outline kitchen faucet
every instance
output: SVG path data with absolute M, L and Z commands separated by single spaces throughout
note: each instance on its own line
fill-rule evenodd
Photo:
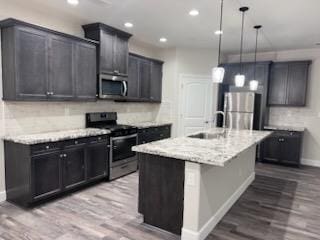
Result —
M 217 115 L 221 114 L 223 118 L 223 127 L 222 125 L 223 129 L 223 134 L 225 138 L 226 134 L 226 114 L 222 111 L 217 111 L 213 113 L 214 116 Z M 215 123 L 217 118 L 215 117 L 213 121 L 213 123 Z

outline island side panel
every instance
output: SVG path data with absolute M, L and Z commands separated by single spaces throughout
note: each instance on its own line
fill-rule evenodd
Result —
M 176 234 L 181 234 L 182 224 L 183 224 L 184 194 L 185 161 L 180 160 L 141 153 L 138 154 L 139 162 L 139 211 L 144 217 L 144 222 L 151 225 Z
M 191 240 L 202 240 L 206 238 L 231 207 L 239 198 L 251 183 L 254 179 L 255 175 L 254 169 L 255 165 L 256 146 L 253 146 L 244 152 L 240 153 L 237 157 L 229 162 L 223 167 L 200 164 L 186 162 L 186 178 L 185 195 L 184 221 L 182 233 L 182 240 L 186 239 Z

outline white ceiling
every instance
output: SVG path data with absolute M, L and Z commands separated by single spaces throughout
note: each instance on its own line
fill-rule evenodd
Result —
M 132 33 L 136 39 L 161 47 L 184 47 L 217 48 L 218 38 L 213 32 L 219 28 L 219 12 L 220 0 L 79 0 L 80 4 L 76 7 L 69 6 L 65 0 L 28 0 L 28 4 L 36 4 L 50 11 L 58 11 L 62 14 L 70 15 L 86 23 L 90 23 L 99 21 Z M 319 28 L 320 18 L 320 0 L 225 0 L 223 47 L 224 53 L 237 53 L 239 49 L 241 15 L 237 8 L 243 5 L 250 6 L 245 31 L 245 51 L 253 51 L 255 35 L 253 25 L 258 24 L 263 25 L 262 34 L 260 41 L 260 49 L 266 51 L 320 47 L 314 44 L 320 41 L 320 32 Z M 193 7 L 201 12 L 198 17 L 192 17 L 187 14 Z M 132 22 L 135 27 L 129 30 L 124 28 L 123 24 L 128 21 Z M 159 42 L 159 37 L 166 37 L 169 41 L 164 44 Z

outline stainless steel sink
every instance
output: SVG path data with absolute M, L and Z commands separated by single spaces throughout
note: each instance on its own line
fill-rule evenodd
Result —
M 223 133 L 198 133 L 198 134 L 187 136 L 191 138 L 206 139 L 217 139 L 225 137 L 225 134 Z

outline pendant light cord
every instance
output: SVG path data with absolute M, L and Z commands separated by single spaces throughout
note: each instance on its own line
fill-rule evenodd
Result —
M 245 11 L 243 11 L 242 14 L 242 23 L 241 36 L 240 51 L 240 74 L 242 74 L 242 59 L 243 47 L 243 43 L 244 35 L 243 37 L 244 33 L 243 35 L 244 31 L 244 25 Z
M 254 62 L 255 60 L 254 67 L 254 80 L 256 80 L 256 73 L 257 59 L 257 54 L 258 42 L 258 38 L 259 30 L 260 29 L 256 28 L 256 42 L 255 53 L 255 57 Z
M 224 5 L 223 0 L 221 0 L 221 5 L 220 20 L 220 28 L 219 41 L 219 45 L 218 60 L 218 66 L 220 65 L 221 61 L 221 56 L 222 40 L 222 36 L 223 32 L 222 34 L 223 20 L 223 7 Z

